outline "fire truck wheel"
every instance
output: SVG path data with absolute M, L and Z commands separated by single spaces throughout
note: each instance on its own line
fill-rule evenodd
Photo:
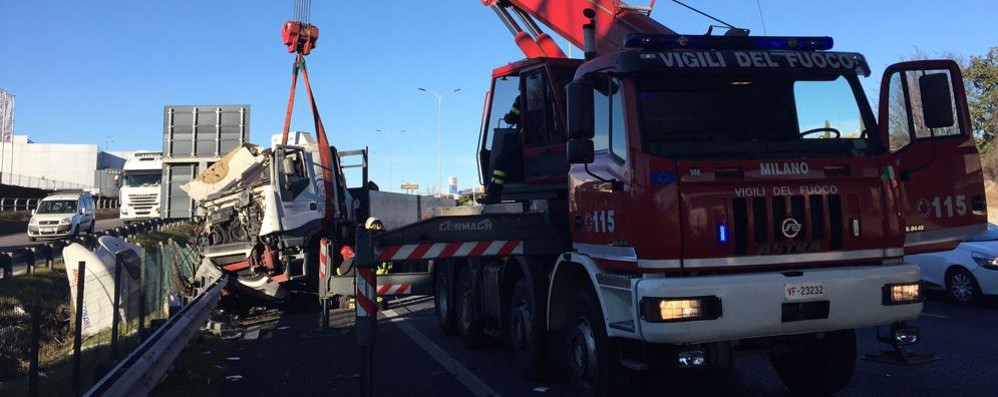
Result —
M 848 384 L 853 374 L 856 362 L 856 339 L 854 330 L 843 330 L 825 333 L 825 339 L 815 339 L 805 344 L 791 346 L 789 351 L 770 354 L 771 362 L 779 377 L 783 382 L 794 394 L 805 395 L 827 395 L 837 392 Z
M 603 396 L 616 394 L 617 389 L 611 383 L 622 378 L 619 364 L 613 361 L 614 354 L 610 350 L 612 345 L 608 339 L 600 309 L 590 291 L 582 290 L 575 293 L 569 307 L 569 326 L 566 332 L 566 367 L 570 384 L 578 396 Z
M 440 266 L 434 270 L 434 307 L 437 321 L 440 328 L 443 333 L 450 336 L 455 335 L 457 331 L 457 326 L 455 318 L 455 313 L 453 301 L 453 291 L 450 274 L 453 267 L 452 262 L 445 265 Z
M 464 266 L 458 271 L 456 300 L 457 306 L 457 325 L 458 333 L 463 343 L 470 348 L 476 348 L 482 345 L 484 335 L 481 317 L 475 303 L 471 272 L 469 266 Z
M 539 309 L 535 300 L 536 294 L 531 294 L 528 280 L 520 279 L 514 285 L 509 303 L 508 321 L 505 332 L 505 341 L 506 347 L 518 365 L 525 373 L 529 379 L 537 379 L 542 377 L 544 371 L 545 333 L 542 319 L 538 318 Z

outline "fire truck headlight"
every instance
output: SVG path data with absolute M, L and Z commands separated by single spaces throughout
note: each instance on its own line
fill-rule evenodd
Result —
M 709 320 L 721 317 L 721 303 L 719 298 L 714 296 L 705 296 L 703 297 L 661 298 L 643 298 L 641 304 L 641 312 L 643 320 L 651 322 L 673 322 L 686 321 Z
M 887 284 L 883 288 L 883 305 L 893 305 L 919 303 L 922 302 L 922 296 L 920 283 L 916 282 L 912 283 Z

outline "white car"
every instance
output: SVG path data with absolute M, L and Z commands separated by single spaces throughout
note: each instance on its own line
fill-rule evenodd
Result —
M 980 300 L 983 295 L 998 295 L 998 226 L 989 224 L 986 232 L 963 241 L 954 250 L 934 253 L 907 256 L 906 260 L 921 267 L 923 281 L 927 287 L 943 288 L 952 299 L 958 303 L 969 304 Z
M 63 192 L 50 195 L 40 201 L 31 218 L 28 225 L 28 235 L 30 240 L 34 241 L 39 238 L 59 238 L 75 236 L 83 232 L 93 233 L 95 226 L 94 202 L 92 197 L 89 193 L 73 192 L 68 193 Z

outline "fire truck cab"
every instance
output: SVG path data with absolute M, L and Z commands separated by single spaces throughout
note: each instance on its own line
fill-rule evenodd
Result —
M 734 350 L 767 347 L 779 376 L 793 391 L 834 392 L 847 384 L 855 364 L 855 328 L 893 324 L 896 338 L 912 338 L 903 322 L 918 317 L 922 309 L 918 267 L 903 262 L 904 254 L 953 248 L 963 237 L 982 231 L 987 221 L 981 167 L 974 143 L 959 68 L 951 61 L 906 62 L 889 67 L 883 77 L 877 118 L 859 81 L 871 73 L 863 55 L 831 51 L 831 37 L 788 37 L 632 35 L 621 50 L 585 61 L 537 57 L 494 70 L 480 142 L 481 173 L 486 181 L 505 145 L 514 145 L 518 154 L 502 195 L 505 204 L 485 207 L 479 215 L 428 222 L 468 222 L 462 237 L 421 234 L 423 245 L 405 245 L 422 225 L 383 240 L 382 260 L 400 258 L 398 252 L 446 253 L 427 241 L 481 240 L 522 241 L 514 250 L 484 248 L 478 255 L 496 258 L 449 259 L 455 266 L 437 268 L 438 318 L 446 331 L 455 328 L 472 345 L 481 334 L 503 335 L 521 365 L 534 374 L 546 363 L 565 368 L 580 392 L 600 394 L 614 383 L 613 368 L 727 366 Z M 520 121 L 511 124 L 506 116 L 513 102 L 518 101 Z M 567 362 L 554 363 L 566 353 L 541 350 L 567 343 Z M 530 218 L 543 227 L 520 232 Z

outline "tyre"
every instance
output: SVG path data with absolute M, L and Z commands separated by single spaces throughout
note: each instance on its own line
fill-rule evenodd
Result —
M 613 350 L 613 346 L 606 333 L 602 314 L 593 294 L 587 290 L 576 291 L 571 301 L 572 305 L 568 308 L 570 321 L 565 332 L 565 348 L 566 370 L 569 383 L 577 396 L 601 396 L 616 395 L 621 390 L 617 386 L 624 377 L 622 368 L 616 360 L 617 356 Z
M 453 268 L 453 263 L 441 264 L 435 264 L 434 275 L 434 307 L 438 325 L 443 333 L 450 336 L 455 335 L 457 331 L 457 326 L 455 318 L 455 308 L 453 302 L 453 289 L 450 275 Z
M 473 281 L 470 266 L 463 266 L 458 272 L 456 291 L 457 332 L 465 345 L 470 348 L 476 348 L 481 346 L 484 338 L 483 326 L 481 317 L 475 297 Z
M 971 272 L 961 267 L 954 267 L 946 274 L 946 285 L 947 293 L 951 299 L 960 304 L 971 305 L 977 303 L 980 299 L 981 295 L 981 291 L 976 279 Z
M 530 286 L 527 280 L 519 279 L 514 286 L 509 303 L 505 339 L 507 350 L 521 369 L 523 369 L 529 379 L 538 379 L 543 375 L 545 351 L 546 347 L 544 319 L 538 314 L 541 313 L 536 294 L 531 293 Z M 546 298 L 540 300 L 546 302 Z
M 824 339 L 814 339 L 803 344 L 791 346 L 788 351 L 774 352 L 770 354 L 771 363 L 782 382 L 794 393 L 800 395 L 827 395 L 839 391 L 849 383 L 854 372 L 856 361 L 856 339 L 854 330 L 827 332 Z

